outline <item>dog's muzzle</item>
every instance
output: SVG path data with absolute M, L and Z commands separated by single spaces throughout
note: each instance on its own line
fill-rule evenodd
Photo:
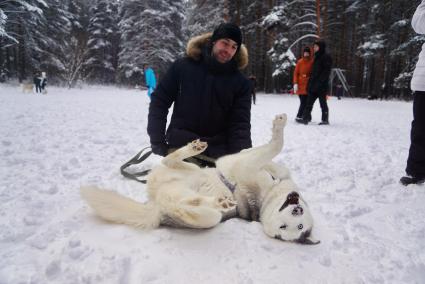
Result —
M 279 211 L 281 211 L 283 210 L 290 205 L 297 205 L 298 208 L 299 206 L 299 194 L 296 192 L 290 192 L 292 193 L 288 194 L 287 198 L 283 205 L 280 207 Z M 301 209 L 301 214 L 302 214 L 302 207 Z M 292 213 L 294 216 L 294 211 Z M 299 212 L 300 210 L 296 210 Z
M 288 204 L 298 204 L 299 202 L 299 194 L 296 192 L 291 192 L 287 197 Z

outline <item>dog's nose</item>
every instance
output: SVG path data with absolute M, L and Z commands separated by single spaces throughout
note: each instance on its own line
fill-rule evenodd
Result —
M 303 214 L 303 209 L 302 207 L 298 205 L 298 206 L 295 207 L 292 211 L 292 215 L 297 216 L 299 216 Z
M 299 200 L 299 194 L 296 192 L 291 192 L 287 197 L 288 204 L 297 204 L 299 203 L 298 198 Z

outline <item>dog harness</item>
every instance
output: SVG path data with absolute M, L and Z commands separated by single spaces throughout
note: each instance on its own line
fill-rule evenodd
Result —
M 233 193 L 234 193 L 237 183 L 233 184 L 227 179 L 226 178 L 218 169 L 217 172 L 220 179 L 227 188 Z

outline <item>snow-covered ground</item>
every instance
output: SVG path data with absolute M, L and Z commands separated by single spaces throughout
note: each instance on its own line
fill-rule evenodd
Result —
M 284 151 L 275 159 L 289 167 L 311 208 L 316 224 L 313 237 L 322 240 L 320 245 L 307 246 L 270 239 L 263 233 L 259 223 L 235 219 L 229 220 L 210 230 L 197 231 L 161 227 L 153 231 L 141 231 L 127 226 L 107 223 L 95 217 L 79 195 L 80 185 L 94 184 L 114 190 L 140 201 L 146 200 L 145 185 L 121 177 L 119 167 L 149 142 L 146 130 L 148 103 L 147 95 L 139 90 L 98 87 L 70 90 L 51 87 L 47 95 L 24 94 L 16 87 L 0 84 L 0 283 L 209 283 L 425 283 L 425 186 L 402 187 L 398 182 L 404 171 L 408 148 L 412 104 L 407 102 L 389 101 L 373 101 L 345 98 L 341 100 L 329 99 L 331 126 L 318 126 L 320 111 L 317 101 L 313 115 L 313 124 L 307 126 L 294 123 L 298 97 L 283 95 L 258 95 L 258 104 L 252 108 L 252 132 L 254 145 L 258 145 L 269 140 L 271 121 L 275 114 L 286 112 L 290 119 L 286 129 Z M 159 157 L 151 156 L 145 165 L 150 167 L 159 162 Z

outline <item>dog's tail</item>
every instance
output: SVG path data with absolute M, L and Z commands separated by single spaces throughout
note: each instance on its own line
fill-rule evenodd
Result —
M 81 195 L 94 210 L 98 216 L 108 221 L 125 224 L 139 228 L 149 229 L 156 228 L 160 225 L 161 215 L 160 209 L 154 202 L 140 203 L 111 191 L 103 190 L 93 186 L 89 186 L 87 187 L 82 187 L 80 190 Z

